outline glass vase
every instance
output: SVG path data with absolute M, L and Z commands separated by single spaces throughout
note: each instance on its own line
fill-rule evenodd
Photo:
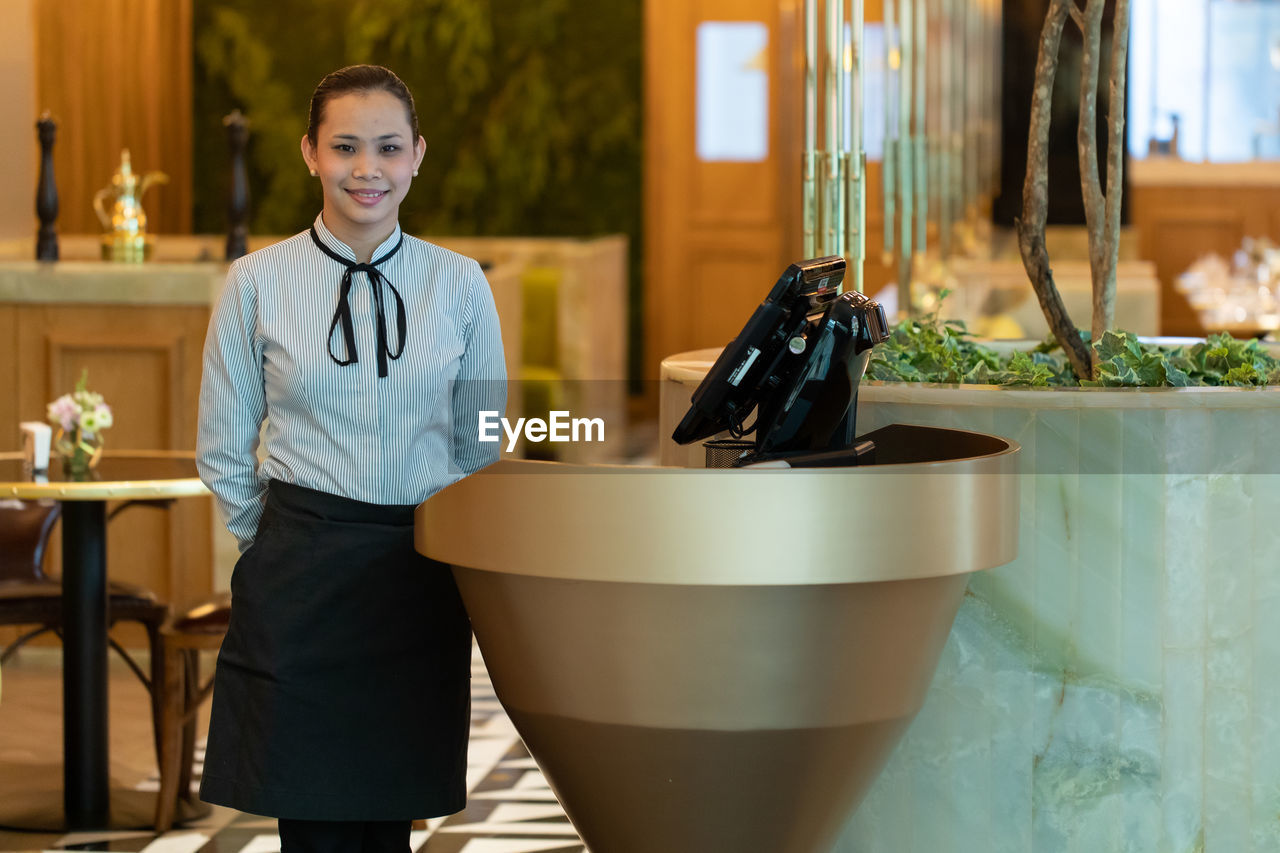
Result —
M 59 453 L 65 479 L 74 482 L 90 480 L 103 452 L 104 442 L 101 433 L 86 433 L 76 430 L 68 434 L 60 431 L 54 443 Z

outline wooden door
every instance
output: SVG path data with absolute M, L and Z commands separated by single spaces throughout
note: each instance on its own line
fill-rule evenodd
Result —
M 797 0 L 645 0 L 645 328 L 644 377 L 656 378 L 661 359 L 677 352 L 727 343 L 739 330 L 785 267 L 800 253 L 801 99 L 803 66 Z M 745 155 L 707 156 L 706 136 L 699 142 L 698 112 L 724 108 L 724 103 L 699 102 L 699 27 L 734 22 L 763 25 L 763 47 L 748 60 L 751 69 L 765 72 L 763 146 Z M 710 30 L 701 30 L 704 47 Z

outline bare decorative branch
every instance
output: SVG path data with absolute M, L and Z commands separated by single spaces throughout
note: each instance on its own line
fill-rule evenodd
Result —
M 1083 33 L 1086 27 L 1084 15 L 1079 7 L 1075 4 L 1074 0 L 1071 1 L 1069 10 L 1071 19 Z
M 1076 6 L 1073 0 L 1051 0 L 1041 36 L 1037 61 L 1029 131 L 1027 169 L 1024 183 L 1022 216 L 1016 223 L 1019 246 L 1024 265 L 1052 332 L 1062 346 L 1077 376 L 1081 378 L 1092 378 L 1093 359 L 1092 350 L 1083 343 L 1063 304 L 1053 279 L 1044 237 L 1048 205 L 1048 144 L 1052 97 L 1062 33 L 1067 17 Z
M 1083 15 L 1084 20 L 1082 30 L 1083 44 L 1081 64 L 1077 137 L 1077 149 L 1088 240 L 1091 278 L 1095 283 L 1105 274 L 1106 261 L 1104 199 L 1099 175 L 1097 135 L 1097 99 L 1099 68 L 1101 61 L 1101 28 L 1105 0 L 1088 0 Z M 1091 329 L 1093 340 L 1100 340 L 1108 324 L 1099 325 L 1099 305 L 1095 288 Z
M 1096 127 L 1097 121 L 1097 94 L 1100 58 L 1101 28 L 1104 0 L 1088 0 L 1082 29 L 1083 43 L 1079 100 L 1079 112 L 1077 134 L 1079 170 L 1081 175 L 1085 214 L 1091 246 L 1094 241 L 1095 233 L 1100 234 L 1102 223 L 1098 220 L 1102 211 L 1103 199 L 1099 176 Z
M 1114 326 L 1114 309 L 1116 294 L 1116 269 L 1118 264 L 1124 157 L 1125 88 L 1129 23 L 1128 0 L 1116 0 L 1113 24 L 1108 115 L 1108 149 L 1106 173 L 1105 223 L 1103 228 L 1104 262 L 1099 274 L 1095 273 L 1093 279 L 1093 311 L 1092 326 L 1095 341 L 1100 338 L 1101 332 Z

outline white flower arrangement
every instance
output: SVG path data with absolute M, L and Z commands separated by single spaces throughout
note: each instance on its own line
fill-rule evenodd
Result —
M 87 390 L 87 368 L 82 374 L 72 393 L 63 395 L 47 405 L 47 418 L 52 425 L 61 429 L 54 442 L 55 449 L 70 469 L 85 471 L 96 462 L 102 447 L 101 433 L 112 426 L 114 421 L 112 412 L 102 395 Z

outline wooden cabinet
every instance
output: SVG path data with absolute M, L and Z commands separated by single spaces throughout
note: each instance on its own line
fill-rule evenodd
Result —
M 1161 286 L 1161 333 L 1167 335 L 1203 335 L 1206 331 L 1184 296 L 1176 288 L 1177 277 L 1201 256 L 1212 253 L 1228 258 L 1241 247 L 1244 237 L 1265 237 L 1280 241 L 1280 163 L 1205 164 L 1176 161 L 1132 161 L 1131 168 L 1132 221 L 1139 233 L 1141 257 L 1154 261 Z

